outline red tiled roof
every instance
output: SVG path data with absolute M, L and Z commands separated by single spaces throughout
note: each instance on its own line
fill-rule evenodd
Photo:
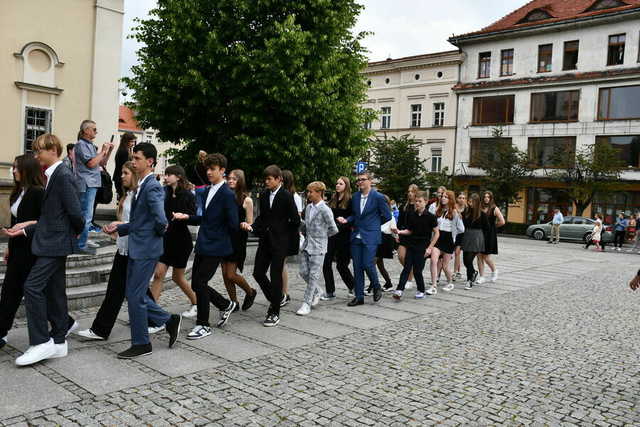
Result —
M 119 117 L 118 130 L 123 131 L 142 132 L 143 130 L 139 126 L 137 121 L 135 117 L 135 112 L 128 107 L 124 105 L 119 105 Z
M 606 71 L 582 72 L 571 73 L 554 76 L 547 76 L 513 79 L 507 79 L 495 81 L 486 81 L 471 83 L 460 83 L 453 87 L 453 91 L 459 91 L 475 89 L 482 89 L 497 88 L 533 84 L 537 84 L 561 82 L 568 82 L 586 80 L 609 77 L 616 77 L 640 75 L 640 67 L 633 67 L 635 68 L 618 69 Z
M 436 57 L 459 53 L 459 50 L 451 50 L 447 51 L 416 55 L 398 58 L 389 58 L 385 60 L 379 61 L 369 62 L 368 66 L 384 65 L 389 64 L 414 60 L 428 59 Z
M 497 21 L 479 31 L 469 33 L 461 35 L 453 36 L 450 40 L 454 40 L 469 36 L 485 34 L 507 30 L 511 30 L 544 24 L 553 23 L 558 23 L 591 16 L 602 15 L 634 9 L 640 8 L 640 0 L 620 0 L 623 6 L 600 10 L 591 11 L 588 9 L 601 0 L 533 0 Z M 530 13 L 538 9 L 550 14 L 551 18 L 529 22 L 521 22 Z

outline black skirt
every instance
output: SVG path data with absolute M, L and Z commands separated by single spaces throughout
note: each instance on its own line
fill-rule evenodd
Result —
M 182 269 L 187 267 L 188 260 L 193 249 L 193 244 L 190 232 L 187 229 L 185 233 L 181 230 L 178 232 L 164 234 L 164 248 L 163 254 L 158 261 L 170 267 Z
M 455 247 L 452 235 L 452 233 L 447 231 L 440 231 L 440 234 L 435 246 L 437 248 L 442 252 L 449 254 L 451 254 L 455 251 Z
M 248 233 L 243 230 L 237 230 L 231 237 L 233 249 L 233 253 L 229 256 L 222 258 L 227 262 L 231 262 L 236 263 L 238 269 L 241 273 L 243 270 L 244 263 L 246 259 L 246 250 L 248 237 Z
M 456 236 L 455 242 L 455 246 L 458 247 L 462 247 L 463 243 L 464 235 L 464 233 L 458 233 Z
M 382 243 L 378 246 L 376 256 L 378 258 L 384 258 L 391 259 L 393 258 L 394 242 L 393 236 L 389 234 L 382 233 Z

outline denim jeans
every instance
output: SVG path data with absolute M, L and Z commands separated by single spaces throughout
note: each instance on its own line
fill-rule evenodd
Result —
M 93 211 L 94 207 L 94 203 L 98 188 L 96 187 L 88 187 L 85 192 L 82 192 L 79 194 L 80 198 L 80 202 L 82 211 L 82 215 L 85 221 L 85 225 L 83 230 L 78 239 L 78 248 L 82 250 L 86 249 L 86 245 L 89 231 L 92 226 Z

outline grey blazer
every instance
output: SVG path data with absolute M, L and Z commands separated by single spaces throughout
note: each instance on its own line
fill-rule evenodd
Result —
M 310 255 L 321 255 L 327 253 L 328 238 L 338 233 L 338 229 L 334 220 L 333 214 L 330 208 L 323 202 L 318 206 L 318 210 L 312 218 L 310 219 L 312 203 L 308 204 L 305 210 L 305 219 L 302 223 L 302 232 L 305 236 L 305 240 L 301 251 L 305 251 Z
M 85 222 L 82 214 L 80 202 L 74 186 L 74 178 L 71 171 L 62 163 L 57 166 L 48 182 L 44 195 L 41 214 L 37 223 L 24 229 L 27 236 L 33 236 L 31 249 L 34 255 L 44 257 L 56 257 L 67 256 L 73 253 L 77 235 L 83 231 Z

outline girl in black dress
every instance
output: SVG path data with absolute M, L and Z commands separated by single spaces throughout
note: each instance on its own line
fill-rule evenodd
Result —
M 462 244 L 464 237 L 464 232 L 457 234 L 455 241 L 455 249 L 454 272 L 454 280 L 458 280 L 462 279 L 461 269 L 462 259 Z M 467 198 L 465 192 L 459 192 L 456 201 L 456 208 L 458 212 L 461 216 L 464 216 L 464 213 L 467 208 Z
M 31 238 L 24 236 L 19 236 L 10 239 L 4 254 L 4 260 L 7 266 L 0 297 L 0 348 L 7 344 L 7 333 L 12 327 L 16 313 L 22 300 L 25 282 L 29 273 L 35 262 L 35 257 L 31 252 Z M 15 158 L 13 166 L 13 172 L 15 184 L 10 197 L 11 225 L 38 220 L 40 216 L 45 191 L 39 162 L 29 153 Z
M 407 225 L 407 216 L 411 213 L 415 212 L 415 200 L 417 195 L 420 191 L 418 186 L 415 183 L 408 186 L 407 195 L 407 199 L 405 204 L 401 207 L 397 227 L 399 229 L 406 229 Z M 398 247 L 398 261 L 404 266 L 405 257 L 408 243 L 408 236 L 400 235 L 398 239 L 399 246 Z M 410 289 L 413 285 L 413 270 L 409 274 L 405 289 Z
M 122 169 L 124 164 L 132 158 L 132 149 L 136 142 L 136 138 L 134 134 L 130 132 L 126 132 L 121 136 L 119 145 L 115 155 L 115 168 L 113 174 L 113 180 L 116 190 L 118 202 L 122 198 L 123 194 Z
M 235 192 L 239 216 L 239 227 L 232 235 L 233 254 L 225 258 L 222 265 L 223 279 L 230 299 L 236 303 L 236 312 L 240 306 L 237 300 L 236 286 L 242 288 L 245 293 L 245 297 L 242 306 L 243 311 L 247 310 L 252 306 L 258 291 L 249 285 L 243 276 L 236 271 L 242 272 L 246 256 L 246 250 L 248 235 L 247 229 L 253 222 L 253 202 L 247 191 L 245 176 L 244 171 L 237 169 L 230 172 L 227 181 L 229 188 Z
M 467 274 L 467 282 L 465 289 L 470 290 L 477 282 L 478 273 L 474 268 L 474 260 L 477 254 L 481 253 L 485 248 L 485 236 L 489 228 L 487 216 L 482 210 L 480 196 L 476 193 L 472 193 L 468 199 L 468 204 L 463 216 L 464 225 L 465 229 L 462 248 L 464 253 L 463 259 Z
M 505 220 L 500 210 L 495 203 L 492 191 L 485 191 L 482 196 L 481 205 L 483 211 L 487 216 L 489 226 L 485 236 L 485 249 L 482 253 L 478 255 L 478 264 L 479 276 L 477 281 L 478 285 L 483 283 L 487 280 L 483 277 L 484 273 L 484 264 L 488 265 L 492 272 L 490 279 L 491 282 L 495 282 L 498 277 L 498 271 L 494 262 L 491 258 L 491 255 L 498 255 L 497 228 L 501 227 L 505 224 Z
M 191 309 L 181 314 L 185 317 L 190 318 L 197 316 L 196 296 L 185 277 L 185 272 L 189 258 L 193 249 L 193 243 L 191 233 L 185 221 L 170 221 L 164 236 L 164 251 L 155 269 L 151 290 L 154 300 L 158 301 L 162 290 L 163 282 L 169 267 L 173 267 L 172 278 L 188 298 L 191 304 Z M 194 216 L 196 211 L 195 202 L 195 197 L 190 189 L 191 185 L 187 179 L 184 169 L 180 166 L 174 165 L 165 168 L 165 213 L 168 219 L 173 217 L 174 211 Z
M 338 234 L 329 237 L 327 251 L 325 255 L 323 267 L 323 274 L 325 282 L 326 291 L 325 295 L 321 297 L 321 300 L 331 300 L 335 298 L 335 284 L 332 265 L 335 258 L 337 264 L 337 270 L 344 283 L 352 295 L 355 284 L 353 275 L 349 269 L 349 264 L 351 260 L 350 245 L 350 238 L 351 232 L 349 224 L 341 224 L 336 221 L 339 230 Z M 350 182 L 347 177 L 341 176 L 336 183 L 336 190 L 328 204 L 331 209 L 335 220 L 339 217 L 347 218 L 352 215 L 351 202 L 352 195 Z

